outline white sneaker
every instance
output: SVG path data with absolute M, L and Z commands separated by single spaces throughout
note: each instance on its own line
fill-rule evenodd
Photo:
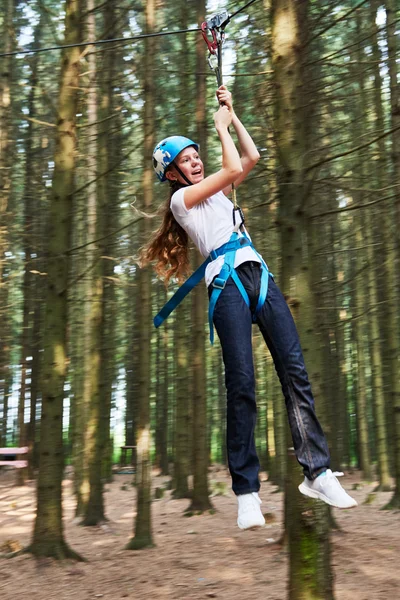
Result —
M 265 520 L 260 509 L 261 501 L 256 491 L 251 493 L 243 494 L 237 496 L 238 502 L 238 518 L 237 523 L 240 529 L 248 529 L 256 527 L 260 527 L 265 524 Z
M 330 505 L 342 509 L 355 507 L 358 503 L 343 489 L 336 476 L 341 476 L 344 474 L 340 472 L 331 473 L 333 472 L 329 469 L 327 471 L 320 474 L 316 479 L 312 481 L 307 478 L 304 479 L 304 482 L 299 485 L 299 489 L 301 493 L 312 498 L 318 498 Z

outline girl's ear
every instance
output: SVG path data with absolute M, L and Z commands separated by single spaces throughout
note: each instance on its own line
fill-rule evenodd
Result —
M 172 171 L 168 170 L 165 174 L 166 178 L 171 181 L 177 181 L 177 177 Z

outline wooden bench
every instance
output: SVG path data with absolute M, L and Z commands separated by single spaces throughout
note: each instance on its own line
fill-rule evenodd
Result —
M 30 449 L 27 447 L 21 447 L 19 448 L 0 448 L 0 457 L 9 456 L 17 456 L 23 454 L 27 454 Z M 0 460 L 0 466 L 7 466 L 17 468 L 25 468 L 29 465 L 27 460 L 15 460 L 11 459 L 9 460 Z
M 126 459 L 127 451 L 130 450 L 131 452 L 131 463 L 135 462 L 134 461 L 134 452 L 136 448 L 136 446 L 121 446 L 120 448 L 121 452 L 120 457 L 120 466 L 125 468 L 126 464 Z

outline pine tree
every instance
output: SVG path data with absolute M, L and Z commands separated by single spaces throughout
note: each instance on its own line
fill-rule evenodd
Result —
M 134 536 L 128 544 L 127 549 L 139 549 L 153 545 L 151 522 L 151 468 L 150 445 L 150 382 L 151 369 L 150 367 L 151 285 L 150 268 L 141 269 L 138 279 L 138 296 L 140 300 L 138 313 L 139 341 L 141 356 L 138 375 L 140 384 L 139 391 L 137 421 L 137 469 L 136 473 L 137 505 Z M 152 153 L 155 145 L 154 124 L 155 98 L 155 88 L 153 75 L 155 51 L 155 43 L 154 38 L 147 38 L 145 43 L 143 73 L 145 96 L 144 109 L 144 142 L 143 165 L 143 209 L 148 212 L 151 207 L 153 198 L 153 184 Z M 149 0 L 146 5 L 145 16 L 145 22 L 146 32 L 153 31 L 155 22 L 155 0 Z M 143 239 L 147 239 L 149 232 L 149 223 L 144 221 Z
M 73 192 L 76 142 L 76 119 L 79 82 L 79 64 L 80 52 L 77 47 L 65 49 L 62 62 L 57 122 L 56 145 L 50 209 L 51 221 L 48 234 L 47 281 L 46 308 L 45 312 L 43 370 L 41 383 L 42 399 L 41 434 L 39 456 L 39 473 L 37 491 L 37 512 L 32 543 L 26 550 L 37 556 L 50 556 L 59 559 L 70 557 L 77 559 L 81 558 L 68 547 L 64 539 L 62 516 L 62 482 L 64 459 L 62 427 L 64 390 L 66 371 L 67 294 L 68 286 L 68 254 L 71 231 L 71 197 Z M 65 44 L 73 44 L 80 41 L 80 5 L 78 0 L 65 0 Z

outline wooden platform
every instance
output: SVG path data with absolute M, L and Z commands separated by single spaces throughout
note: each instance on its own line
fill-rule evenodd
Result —
M 24 460 L 5 461 L 1 461 L 0 459 L 0 466 L 6 466 L 16 468 L 26 468 L 28 465 L 28 461 Z
M 30 448 L 26 447 L 22 447 L 16 448 L 9 447 L 7 448 L 0 448 L 0 457 L 9 456 L 18 456 L 22 454 L 27 454 Z M 0 466 L 7 466 L 15 468 L 25 468 L 29 465 L 27 460 L 0 460 Z

